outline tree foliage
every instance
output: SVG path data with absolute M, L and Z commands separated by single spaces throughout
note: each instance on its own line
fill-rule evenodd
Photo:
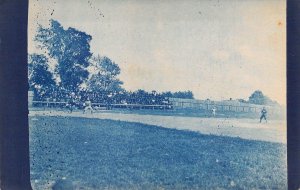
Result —
M 249 98 L 249 103 L 263 105 L 267 105 L 278 104 L 277 102 L 273 101 L 268 97 L 264 95 L 262 91 L 258 90 L 257 90 L 253 92 Z
M 192 91 L 180 91 L 172 93 L 173 92 L 167 91 L 169 92 L 164 92 L 163 95 L 167 97 L 174 98 L 190 99 L 194 99 L 194 96 Z
M 51 72 L 49 71 L 48 60 L 44 55 L 35 54 L 31 54 L 28 58 L 28 69 L 29 87 L 34 91 L 35 95 L 38 99 L 41 99 L 46 96 L 49 96 L 51 92 L 52 92 L 56 85 Z
M 41 99 L 48 97 L 57 100 L 63 100 L 68 99 L 71 95 L 83 101 L 88 98 L 95 102 L 102 102 L 109 104 L 113 102 L 116 103 L 161 104 L 168 104 L 168 97 L 181 98 L 194 98 L 192 91 L 156 93 L 156 91 L 148 92 L 141 90 L 133 92 L 127 91 L 122 88 L 123 82 L 118 78 L 121 71 L 120 67 L 108 57 L 92 56 L 90 49 L 90 42 L 93 38 L 86 33 L 70 27 L 66 29 L 57 21 L 51 19 L 48 27 L 39 25 L 37 31 L 35 38 L 39 48 L 44 51 L 45 55 L 32 54 L 29 58 L 29 78 L 30 88 L 34 89 L 37 96 Z M 48 69 L 48 61 L 47 57 L 57 61 L 53 74 Z M 94 72 L 89 72 L 91 67 L 95 68 Z M 56 77 L 57 85 L 53 77 L 54 75 Z
M 88 87 L 91 91 L 100 92 L 108 94 L 113 93 L 117 93 L 123 90 L 121 86 L 124 83 L 118 79 L 118 75 L 120 74 L 120 70 L 119 66 L 110 59 L 107 57 L 102 57 L 98 56 L 93 58 L 94 65 L 96 66 L 97 70 L 97 72 L 91 76 L 91 78 L 88 83 Z
M 89 74 L 86 69 L 89 65 L 89 60 L 92 54 L 90 51 L 90 42 L 92 37 L 84 32 L 79 31 L 73 28 L 64 29 L 59 22 L 54 20 L 50 20 L 50 26 L 47 28 L 40 25 L 37 32 L 35 39 L 39 43 L 39 47 L 47 51 L 50 57 L 56 59 L 58 63 L 56 70 L 59 76 L 61 81 L 60 85 L 66 89 L 73 91 L 76 91 L 83 82 L 87 79 Z

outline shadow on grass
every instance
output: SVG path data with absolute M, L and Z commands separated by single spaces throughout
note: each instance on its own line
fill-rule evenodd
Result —
M 286 146 L 282 144 L 247 140 L 237 138 L 206 135 L 194 132 L 169 129 L 137 123 L 95 119 L 62 117 L 32 117 L 30 121 L 30 140 L 31 174 L 32 186 L 36 189 L 43 189 L 53 186 L 57 189 L 65 189 L 63 183 L 71 188 L 84 189 L 161 189 L 274 189 L 287 189 L 286 152 Z

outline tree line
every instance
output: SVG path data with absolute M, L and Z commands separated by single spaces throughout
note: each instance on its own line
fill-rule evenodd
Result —
M 194 98 L 192 91 L 165 92 L 159 93 L 155 91 L 148 92 L 141 89 L 133 92 L 125 90 L 122 86 L 123 82 L 118 77 L 121 71 L 120 67 L 108 57 L 93 54 L 90 49 L 90 44 L 92 36 L 76 29 L 71 27 L 64 29 L 62 25 L 56 20 L 51 20 L 48 27 L 39 25 L 37 29 L 37 33 L 34 39 L 38 48 L 44 53 L 33 53 L 28 56 L 28 67 L 29 87 L 34 93 L 34 100 L 39 100 L 66 101 L 71 98 L 81 101 L 89 99 L 93 102 L 106 103 L 155 104 L 167 104 L 170 97 L 179 98 Z
M 279 105 L 278 102 L 271 100 L 272 99 L 265 95 L 264 95 L 262 91 L 258 90 L 257 90 L 253 92 L 250 96 L 248 101 L 247 102 L 252 104 L 265 105 Z
M 29 87 L 34 93 L 34 100 L 45 100 L 50 99 L 54 101 L 66 101 L 71 98 L 75 98 L 79 101 L 85 101 L 88 97 L 92 102 L 107 103 L 119 103 L 142 104 L 166 104 L 169 98 L 195 99 L 192 91 L 164 92 L 159 93 L 154 90 L 150 92 L 140 89 L 134 92 L 128 91 L 122 87 L 123 82 L 118 78 L 121 72 L 120 66 L 108 57 L 93 54 L 90 49 L 90 44 L 92 36 L 76 29 L 71 27 L 64 29 L 62 25 L 56 20 L 50 20 L 48 28 L 39 24 L 37 29 L 37 33 L 34 39 L 37 46 L 43 53 L 33 53 L 28 56 L 28 67 Z M 250 96 L 248 100 L 238 99 L 241 102 L 264 105 L 269 104 L 279 104 L 263 94 L 261 90 L 256 90 Z

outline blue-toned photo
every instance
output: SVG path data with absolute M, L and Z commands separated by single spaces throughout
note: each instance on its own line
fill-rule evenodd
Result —
M 213 190 L 236 189 L 287 189 L 286 92 L 286 1 L 282 0 L 273 1 L 263 0 L 244 1 L 230 0 L 226 1 L 212 0 L 163 1 L 133 0 L 29 0 L 28 42 L 28 56 L 30 169 L 31 185 L 34 190 L 73 190 L 129 189 L 154 190 L 209 189 Z

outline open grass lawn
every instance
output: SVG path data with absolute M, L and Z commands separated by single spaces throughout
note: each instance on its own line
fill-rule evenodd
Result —
M 32 186 L 36 189 L 43 189 L 53 186 L 59 189 L 158 189 L 281 189 L 287 189 L 286 152 L 286 145 L 282 144 L 245 140 L 237 138 L 204 135 L 194 132 L 176 130 L 135 123 L 107 120 L 80 118 L 39 116 L 41 117 L 30 117 L 30 146 Z

